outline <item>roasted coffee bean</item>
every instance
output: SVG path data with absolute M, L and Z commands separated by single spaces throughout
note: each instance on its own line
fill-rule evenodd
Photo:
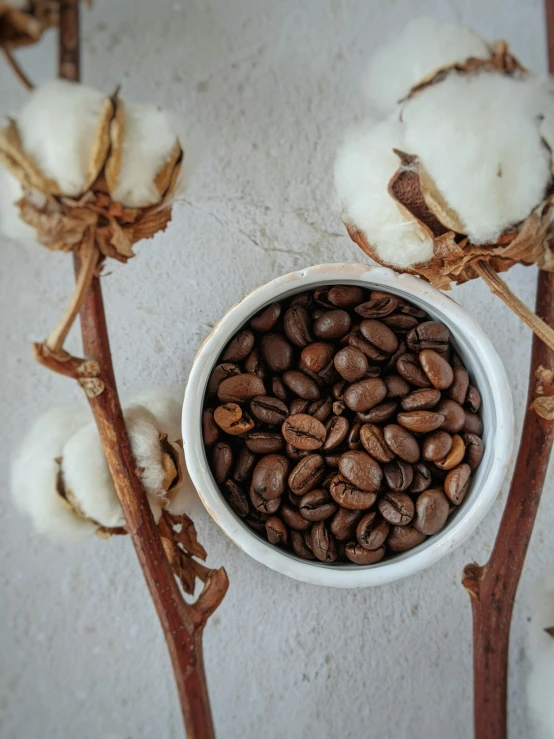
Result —
M 297 495 L 290 490 L 289 488 L 287 491 L 287 497 L 290 504 L 295 508 L 299 508 L 300 502 L 302 498 L 302 496 L 301 495 Z
M 331 532 L 337 540 L 342 541 L 353 538 L 355 534 L 357 524 L 363 515 L 363 511 L 359 510 L 352 510 L 340 507 L 332 519 L 329 528 Z
M 342 444 L 346 437 L 349 431 L 350 425 L 347 419 L 341 416 L 335 416 L 326 423 L 326 438 L 322 448 L 325 451 L 329 451 L 334 449 Z
M 310 403 L 307 410 L 307 414 L 312 416 L 323 423 L 325 423 L 331 414 L 333 403 L 331 398 L 327 397 L 314 401 Z
M 451 437 L 451 448 L 448 453 L 438 460 L 433 460 L 438 468 L 442 470 L 450 470 L 459 465 L 463 461 L 465 454 L 465 445 L 460 435 L 456 434 Z
M 361 443 L 365 450 L 377 461 L 383 463 L 388 463 L 394 458 L 395 454 L 388 446 L 384 438 L 383 429 L 375 424 L 364 424 L 361 428 L 359 433 Z
M 348 345 L 361 351 L 367 358 L 370 362 L 382 362 L 387 360 L 388 355 L 382 352 L 361 336 L 358 328 L 349 334 L 347 340 Z
M 363 510 L 371 508 L 377 499 L 376 493 L 362 490 L 339 473 L 333 480 L 330 487 L 330 493 L 333 498 L 341 507 L 353 510 Z
M 250 410 L 253 416 L 261 422 L 270 425 L 280 425 L 289 415 L 289 410 L 285 404 L 277 398 L 269 396 L 255 396 L 250 403 Z
M 478 436 L 481 436 L 483 432 L 483 424 L 480 417 L 475 413 L 469 412 L 471 411 L 464 410 L 464 414 L 465 418 L 464 422 L 463 431 L 465 432 L 474 434 Z
M 392 398 L 402 398 L 410 392 L 410 386 L 407 381 L 398 375 L 393 374 L 387 376 L 384 380 L 387 387 L 387 397 Z
M 339 376 L 336 370 L 334 365 L 334 361 L 331 361 L 329 365 L 316 375 L 322 380 L 323 385 L 330 385 L 334 383 L 338 380 Z
M 440 353 L 444 352 L 449 348 L 450 334 L 448 328 L 439 322 L 429 321 L 420 324 L 407 334 L 407 344 L 409 349 L 413 352 L 418 353 L 423 350 L 427 349 L 431 349 Z
M 402 492 L 408 489 L 412 484 L 414 477 L 414 470 L 412 465 L 401 459 L 396 459 L 384 465 L 383 471 L 386 484 L 391 490 L 398 492 Z
M 281 498 L 276 498 L 268 500 L 264 498 L 256 492 L 251 484 L 249 492 L 250 499 L 254 507 L 258 512 L 270 515 L 275 514 L 281 505 Z
M 299 510 L 303 518 L 310 522 L 315 522 L 327 519 L 334 515 L 338 508 L 337 504 L 333 501 L 328 491 L 322 488 L 313 490 L 304 495 L 300 502 Z
M 355 312 L 364 318 L 378 319 L 391 314 L 397 307 L 398 303 L 395 297 L 389 295 L 376 298 L 361 304 L 355 308 Z
M 302 533 L 297 531 L 291 530 L 290 533 L 290 538 L 293 550 L 296 555 L 302 559 L 311 560 L 316 559 L 313 553 L 306 545 Z
M 208 382 L 207 390 L 208 394 L 216 394 L 219 386 L 222 381 L 227 378 L 241 373 L 240 369 L 236 364 L 230 363 L 223 363 L 216 366 L 212 373 Z
M 288 370 L 282 376 L 283 382 L 294 394 L 305 400 L 317 400 L 320 396 L 320 390 L 316 383 L 305 373 L 298 370 Z
M 357 413 L 357 418 L 364 423 L 382 423 L 389 420 L 394 414 L 398 406 L 397 402 L 393 401 L 385 401 L 369 410 Z
M 317 320 L 325 311 L 321 308 L 316 308 L 311 311 L 311 317 L 313 320 Z
M 350 410 L 357 412 L 367 411 L 382 402 L 386 396 L 387 390 L 385 383 L 379 378 L 369 378 L 350 385 L 344 394 L 344 401 Z
M 469 385 L 464 404 L 471 412 L 476 413 L 480 410 L 481 404 L 481 396 L 479 392 L 475 386 Z
M 394 314 L 387 316 L 382 319 L 383 323 L 393 330 L 397 333 L 407 333 L 418 325 L 419 321 L 415 317 L 398 313 L 400 314 Z
M 318 388 L 322 388 L 328 383 L 323 379 L 319 373 L 315 373 L 304 368 L 300 371 L 313 381 Z
M 293 347 L 283 335 L 276 333 L 264 334 L 261 340 L 261 350 L 262 356 L 270 370 L 277 373 L 285 371 L 291 367 L 293 360 Z
M 461 405 L 462 405 L 465 401 L 469 385 L 469 375 L 466 369 L 461 366 L 455 366 L 453 369 L 453 381 L 448 390 L 447 397 Z
M 328 299 L 329 287 L 322 287 L 314 290 L 313 297 L 314 301 L 320 306 L 324 306 L 328 308 L 333 308 L 335 307 Z
M 350 316 L 346 311 L 339 309 L 324 312 L 320 317 L 315 320 L 313 327 L 314 335 L 321 339 L 328 340 L 334 340 L 342 338 L 350 330 L 351 322 Z
M 400 406 L 402 410 L 408 412 L 422 410 L 428 410 L 435 407 L 441 399 L 441 395 L 440 391 L 434 388 L 423 388 L 412 392 L 408 395 L 402 398 L 400 402 Z
M 223 353 L 221 358 L 223 362 L 241 362 L 252 350 L 255 342 L 255 338 L 253 332 L 249 330 L 243 330 L 238 333 L 229 343 Z
M 291 445 L 287 443 L 285 446 L 285 452 L 289 458 L 296 462 L 309 454 L 309 450 L 303 450 L 297 449 Z
M 303 517 L 297 509 L 290 507 L 286 505 L 282 505 L 280 511 L 280 515 L 285 523 L 288 527 L 297 531 L 302 531 L 306 530 L 311 526 L 311 522 Z
M 434 489 L 429 489 L 417 497 L 415 508 L 415 517 L 413 523 L 413 527 L 424 535 L 431 535 L 436 533 L 442 529 L 448 517 L 450 506 L 447 498 L 441 491 Z
M 288 534 L 286 526 L 280 518 L 273 516 L 265 521 L 265 526 L 268 540 L 271 544 L 278 545 L 286 545 L 288 540 Z
M 229 444 L 225 442 L 218 442 L 213 446 L 212 459 L 212 467 L 216 481 L 221 486 L 229 477 L 233 463 L 233 455 L 232 450 Z
M 328 301 L 332 304 L 340 308 L 344 308 L 353 307 L 361 303 L 364 299 L 364 294 L 361 288 L 354 286 L 334 286 L 328 292 Z
M 326 437 L 326 431 L 325 427 L 320 421 L 313 417 L 306 414 L 297 414 L 288 417 L 283 423 L 282 428 L 282 433 L 286 442 L 299 449 L 306 450 L 314 450 L 322 447 Z
M 422 543 L 426 538 L 426 536 L 411 526 L 393 526 L 386 542 L 387 547 L 390 551 L 397 552 L 403 552 L 411 549 Z
M 310 309 L 313 303 L 313 294 L 306 292 L 304 293 L 299 293 L 292 297 L 290 304 L 293 305 L 303 305 L 306 309 Z
M 256 456 L 245 446 L 240 451 L 233 474 L 233 477 L 236 482 L 240 484 L 250 480 L 256 461 Z
M 325 454 L 324 459 L 327 466 L 332 470 L 337 470 L 340 459 L 341 453 L 337 453 L 335 454 Z
M 420 449 L 416 439 L 411 433 L 401 426 L 394 424 L 390 424 L 385 427 L 384 432 L 384 437 L 386 442 L 392 451 L 398 456 L 405 461 L 412 464 L 418 462 L 420 457 Z
M 310 404 L 309 400 L 305 400 L 298 398 L 291 403 L 290 408 L 290 415 L 305 414 Z
M 412 521 L 414 515 L 415 509 L 413 501 L 406 493 L 391 491 L 385 493 L 379 501 L 378 506 L 379 511 L 384 520 L 393 525 L 398 526 L 404 526 L 408 524 Z
M 403 355 L 407 353 L 407 347 L 405 342 L 401 341 L 395 353 L 389 357 L 387 361 L 383 366 L 383 373 L 390 373 L 395 371 L 397 362 L 399 358 Z
M 368 362 L 366 356 L 358 349 L 352 346 L 348 346 L 338 351 L 334 358 L 334 365 L 339 374 L 348 382 L 353 382 L 362 378 L 366 373 L 368 369 Z
M 432 480 L 431 472 L 427 466 L 420 462 L 413 466 L 413 481 L 408 490 L 409 494 L 418 494 L 423 492 L 431 486 Z
M 266 534 L 265 526 L 265 522 L 269 519 L 269 515 L 258 511 L 251 507 L 249 512 L 245 519 L 245 523 L 251 528 L 259 534 Z
M 372 492 L 377 492 L 381 484 L 383 473 L 381 467 L 373 458 L 363 451 L 348 451 L 343 454 L 339 461 L 339 471 L 345 478 L 363 491 Z
M 440 429 L 451 434 L 457 433 L 463 429 L 466 419 L 464 410 L 459 404 L 452 400 L 448 399 L 442 399 L 433 409 L 434 411 L 443 415 L 445 419 Z
M 421 368 L 417 355 L 406 353 L 399 357 L 396 364 L 396 368 L 399 374 L 410 384 L 421 388 L 429 387 L 431 384 L 426 375 Z
M 323 562 L 332 562 L 336 560 L 337 556 L 337 550 L 333 535 L 329 531 L 324 521 L 319 521 L 313 525 L 311 532 L 311 548 L 313 553 L 317 559 Z
M 249 373 L 241 373 L 243 374 L 234 375 L 223 380 L 219 385 L 217 393 L 219 399 L 221 403 L 239 403 L 246 402 L 258 395 L 265 395 L 265 386 L 263 380 L 255 374 Z
M 245 435 L 246 447 L 256 454 L 270 454 L 280 451 L 284 445 L 284 441 L 281 434 L 268 431 L 258 431 L 254 430 Z
M 311 334 L 311 319 L 305 307 L 297 304 L 288 309 L 285 314 L 283 320 L 283 325 L 285 333 L 290 342 L 298 347 L 303 348 L 313 341 Z
M 265 332 L 270 331 L 273 329 L 280 317 L 282 309 L 280 303 L 273 303 L 260 311 L 250 322 L 251 327 L 256 331 Z
M 431 349 L 424 349 L 419 354 L 419 360 L 422 368 L 430 382 L 434 387 L 440 390 L 446 390 L 452 385 L 453 379 L 453 369 L 442 355 Z
M 333 414 L 337 415 L 341 415 L 344 411 L 346 407 L 343 401 L 334 401 L 332 406 L 332 410 Z
M 226 433 L 233 436 L 241 435 L 246 433 L 254 427 L 254 422 L 246 412 L 236 403 L 226 403 L 215 408 L 213 419 L 219 428 Z
M 243 518 L 247 516 L 250 509 L 248 499 L 244 491 L 233 481 L 233 480 L 229 479 L 224 483 L 225 495 L 228 502 L 237 515 Z
M 447 433 L 439 430 L 432 433 L 424 440 L 422 451 L 423 451 L 423 458 L 428 461 L 437 462 L 445 458 L 449 453 L 453 444 L 453 437 Z
M 288 398 L 288 392 L 285 386 L 282 381 L 279 377 L 274 377 L 272 380 L 272 389 L 273 395 L 283 402 L 286 402 Z
M 341 380 L 333 385 L 332 391 L 332 395 L 335 400 L 343 400 L 344 395 L 344 391 L 347 386 L 346 380 Z
M 448 473 L 444 482 L 444 491 L 449 500 L 455 505 L 459 505 L 464 498 L 469 487 L 471 473 L 471 469 L 468 464 L 464 463 L 453 469 Z
M 377 549 L 383 545 L 386 539 L 390 529 L 390 525 L 375 512 L 371 512 L 364 515 L 359 522 L 356 529 L 356 536 L 358 541 L 365 549 L 372 550 Z
M 360 323 L 360 332 L 364 338 L 379 350 L 386 354 L 394 354 L 398 347 L 399 343 L 398 339 L 393 331 L 380 320 L 366 319 Z
M 205 446 L 212 446 L 219 438 L 219 428 L 214 421 L 214 410 L 211 408 L 207 408 L 203 411 L 202 418 L 203 438 Z
M 257 349 L 255 347 L 244 361 L 244 368 L 247 373 L 255 374 L 263 380 L 266 376 L 266 369 L 264 364 Z
M 350 561 L 359 565 L 368 565 L 377 563 L 383 558 L 386 552 L 385 547 L 381 547 L 377 549 L 373 550 L 366 549 L 356 542 L 349 542 L 345 547 L 345 554 Z
M 300 460 L 290 473 L 288 480 L 289 488 L 297 495 L 303 495 L 318 486 L 325 476 L 326 472 L 325 462 L 321 456 L 317 454 L 310 454 Z
M 334 358 L 335 350 L 332 344 L 321 342 L 316 342 L 304 347 L 301 353 L 300 361 L 303 368 L 307 369 L 312 372 L 317 373 L 325 369 Z
M 465 444 L 466 449 L 465 456 L 465 461 L 469 466 L 473 472 L 479 465 L 482 459 L 484 451 L 483 443 L 479 436 L 472 433 L 463 433 L 462 438 Z
M 254 469 L 252 477 L 252 487 L 258 495 L 261 495 L 264 499 L 269 500 L 279 497 L 285 492 L 286 485 L 289 468 L 289 461 L 284 455 L 270 454 L 263 457 L 257 463 Z
M 445 417 L 439 413 L 431 411 L 421 410 L 423 411 L 415 411 L 399 413 L 397 416 L 398 423 L 405 428 L 414 433 L 428 433 L 440 427 L 444 423 Z
M 349 450 L 353 450 L 355 451 L 361 449 L 360 432 L 362 424 L 358 422 L 352 425 L 347 435 L 346 440 L 346 444 Z

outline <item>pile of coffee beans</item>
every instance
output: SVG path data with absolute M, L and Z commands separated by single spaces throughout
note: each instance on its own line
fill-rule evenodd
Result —
M 226 501 L 250 528 L 274 545 L 285 548 L 303 559 L 369 565 L 386 556 L 413 548 L 442 529 L 453 511 L 462 503 L 483 455 L 480 395 L 451 344 L 450 330 L 404 299 L 383 292 L 365 290 L 357 286 L 342 285 L 317 289 L 267 306 L 234 336 L 219 358 L 207 385 L 203 415 L 203 436 L 213 475 Z

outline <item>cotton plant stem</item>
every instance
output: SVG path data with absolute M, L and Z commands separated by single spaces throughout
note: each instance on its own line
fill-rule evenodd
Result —
M 30 80 L 17 61 L 12 52 L 8 47 L 4 46 L 2 49 L 6 61 L 25 88 L 29 90 L 33 90 L 35 86 Z

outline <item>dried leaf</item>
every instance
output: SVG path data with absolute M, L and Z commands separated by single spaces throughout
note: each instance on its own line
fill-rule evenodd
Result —
M 466 234 L 466 227 L 456 212 L 447 204 L 432 178 L 423 166 L 421 162 L 418 161 L 419 182 L 424 201 L 429 210 L 442 226 L 448 231 L 452 231 L 461 234 Z
M 104 168 L 104 173 L 107 186 L 109 193 L 114 192 L 118 182 L 120 172 L 125 130 L 125 110 L 123 100 L 117 99 L 115 105 L 115 114 L 111 120 L 110 129 L 110 135 L 111 147 L 109 155 Z
M 103 167 L 105 161 L 110 147 L 110 125 L 114 116 L 114 104 L 110 98 L 106 98 L 102 107 L 93 141 L 90 158 L 87 168 L 86 184 L 85 189 L 88 190 L 94 183 Z
M 154 181 L 157 190 L 160 196 L 164 196 L 169 187 L 173 173 L 183 154 L 179 141 L 176 141 L 175 145 L 169 156 L 168 160 L 157 174 Z
M 166 510 L 163 514 L 171 527 L 175 541 L 190 555 L 195 556 L 204 561 L 207 556 L 206 552 L 202 545 L 197 540 L 197 533 L 193 522 L 186 514 L 176 515 L 170 515 Z M 181 528 L 176 530 L 176 526 Z
M 554 396 L 538 396 L 532 403 L 530 407 L 542 418 L 548 421 L 554 421 Z

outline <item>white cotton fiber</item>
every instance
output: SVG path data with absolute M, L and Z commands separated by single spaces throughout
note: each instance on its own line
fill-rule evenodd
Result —
M 534 601 L 534 611 L 529 623 L 528 630 L 527 651 L 531 666 L 527 682 L 527 697 L 529 714 L 534 728 L 533 739 L 554 739 L 554 702 L 552 698 L 552 691 L 554 684 L 554 638 L 544 630 L 554 626 L 554 573 L 551 573 L 537 590 Z
M 432 86 L 406 104 L 403 115 L 407 151 L 418 155 L 446 201 L 461 218 L 472 241 L 477 244 L 494 240 L 510 226 L 526 218 L 543 198 L 550 179 L 550 153 L 541 141 L 538 119 L 534 112 L 533 87 L 524 81 L 497 75 L 484 73 L 476 76 L 451 75 L 439 84 Z
M 125 120 L 123 145 L 120 169 L 116 185 L 111 194 L 114 199 L 129 207 L 145 207 L 159 202 L 161 196 L 154 182 L 156 176 L 169 160 L 177 142 L 177 136 L 172 117 L 169 113 L 155 106 L 124 101 Z
M 370 59 L 363 82 L 363 90 L 375 107 L 385 113 L 393 110 L 397 102 L 405 97 L 412 87 L 436 71 L 464 61 L 470 57 L 486 58 L 490 56 L 490 49 L 487 43 L 469 28 L 439 22 L 430 18 L 420 18 L 409 23 L 402 29 L 394 33 L 385 44 L 376 51 Z
M 12 465 L 11 478 L 12 496 L 17 506 L 22 512 L 30 517 L 36 530 L 60 539 L 76 539 L 93 533 L 97 527 L 90 522 L 80 518 L 71 511 L 57 492 L 56 482 L 60 466 L 55 460 L 61 456 L 66 441 L 76 432 L 90 421 L 91 416 L 87 406 L 66 406 L 53 409 L 41 416 L 34 425 L 21 445 Z
M 26 104 L 21 110 L 17 118 L 17 124 L 25 151 L 32 157 L 46 176 L 56 181 L 65 195 L 78 196 L 85 188 L 87 177 L 87 169 L 91 155 L 94 137 L 106 95 L 87 86 L 60 80 L 52 80 L 42 85 L 32 92 Z
M 387 190 L 390 179 L 400 166 L 400 161 L 393 148 L 406 150 L 402 135 L 402 124 L 395 121 L 386 121 L 378 123 L 367 121 L 348 132 L 338 152 L 335 167 L 335 186 L 345 221 L 361 229 L 384 262 L 400 267 L 405 267 L 430 260 L 433 252 L 433 243 L 427 232 L 413 220 L 404 217 Z
M 19 210 L 15 203 L 23 197 L 23 191 L 17 179 L 10 174 L 4 167 L 0 166 L 0 233 L 19 244 L 29 246 L 37 244 L 36 234 L 34 229 L 23 221 L 19 215 Z

